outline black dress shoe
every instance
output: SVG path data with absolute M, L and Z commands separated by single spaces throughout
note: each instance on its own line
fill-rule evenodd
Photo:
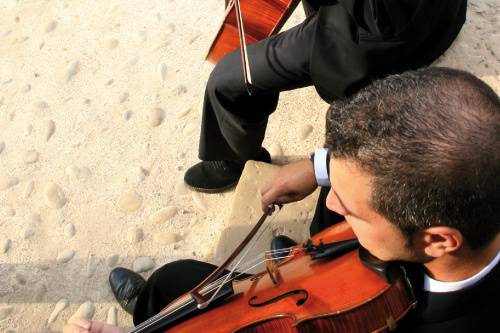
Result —
M 290 253 L 292 247 L 298 244 L 292 239 L 286 236 L 282 235 L 273 238 L 271 242 L 271 256 L 273 257 L 274 261 L 278 262 L 280 261 Z M 282 251 L 277 251 L 280 250 Z
M 246 161 L 203 161 L 193 166 L 187 170 L 184 176 L 185 183 L 191 188 L 197 191 L 212 193 L 221 192 L 237 184 L 243 170 Z M 270 163 L 271 161 L 270 154 L 266 149 L 262 148 L 260 156 L 255 160 Z
M 114 295 L 121 307 L 128 313 L 133 315 L 134 309 L 136 304 L 137 298 L 144 287 L 146 282 L 144 278 L 137 273 L 125 268 L 118 267 L 111 271 L 109 277 L 109 282 Z

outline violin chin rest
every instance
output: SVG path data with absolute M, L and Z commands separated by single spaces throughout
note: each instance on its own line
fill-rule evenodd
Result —
M 393 262 L 389 262 L 383 261 L 372 255 L 369 251 L 364 248 L 360 246 L 359 251 L 359 257 L 362 263 L 368 268 L 372 270 L 378 274 L 386 283 L 391 284 L 395 283 L 401 276 L 402 272 L 400 267 L 397 263 Z

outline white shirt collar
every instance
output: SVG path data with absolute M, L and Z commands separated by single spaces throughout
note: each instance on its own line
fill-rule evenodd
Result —
M 426 274 L 424 274 L 424 290 L 430 292 L 451 292 L 459 290 L 464 289 L 476 283 L 489 273 L 498 263 L 500 259 L 500 250 L 493 260 L 479 272 L 473 276 L 464 280 L 460 281 L 449 282 L 445 282 L 433 279 Z

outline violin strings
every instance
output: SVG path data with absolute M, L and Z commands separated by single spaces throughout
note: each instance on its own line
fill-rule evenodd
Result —
M 192 303 L 193 299 L 189 295 L 185 295 L 173 303 L 168 306 L 165 310 L 152 317 L 140 324 L 133 328 L 129 333 L 138 333 L 147 328 L 157 323 L 174 312 L 181 310 Z M 222 280 L 226 277 L 229 273 L 219 278 L 202 289 L 202 294 L 207 294 L 216 289 L 221 280 Z M 240 276 L 246 273 L 264 262 L 274 259 L 263 258 L 265 259 L 255 264 L 248 268 L 244 271 L 240 272 L 232 278 L 224 283 L 230 282 L 236 279 Z M 289 255 L 277 258 L 275 259 L 281 259 L 286 258 L 293 257 L 297 251 L 291 251 L 294 253 Z M 253 278 L 253 274 L 243 279 L 238 280 L 242 281 Z
M 264 257 L 263 261 L 259 257 L 255 258 L 239 267 L 241 262 L 256 245 L 257 241 L 261 238 L 264 233 L 269 227 L 278 214 L 274 214 L 264 228 L 259 231 L 259 233 L 252 246 L 247 249 L 233 269 L 230 272 L 224 275 L 203 288 L 202 288 L 201 292 L 207 294 L 216 289 L 217 289 L 212 295 L 210 299 L 206 302 L 210 304 L 223 287 L 224 285 L 249 271 L 263 263 L 269 260 L 279 260 L 294 256 L 296 251 L 289 251 L 293 247 L 274 250 L 270 250 L 263 252 L 266 254 L 273 254 L 288 253 L 288 255 L 282 256 L 272 259 L 268 259 Z M 190 295 L 185 295 L 170 305 L 163 311 L 145 321 L 132 329 L 129 333 L 137 333 L 157 323 L 169 315 L 176 311 L 178 311 L 189 305 L 193 301 Z M 234 277 L 230 278 L 234 273 L 238 267 L 241 268 L 246 268 L 239 272 Z M 250 264 L 259 260 L 260 261 L 248 268 Z M 242 281 L 252 277 L 250 276 L 239 281 Z
M 244 253 L 240 255 L 240 257 L 238 261 L 230 271 L 225 277 L 223 281 L 217 289 L 212 295 L 209 300 L 204 303 L 204 307 L 208 306 L 215 298 L 223 287 L 228 281 L 229 277 L 234 274 L 235 271 L 250 251 L 254 249 L 256 245 L 258 240 L 262 237 L 263 233 L 267 230 L 278 214 L 272 215 L 265 227 L 260 229 L 257 236 L 254 240 L 252 245 L 247 247 Z

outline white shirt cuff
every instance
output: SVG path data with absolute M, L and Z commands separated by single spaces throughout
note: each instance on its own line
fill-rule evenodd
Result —
M 319 186 L 330 186 L 330 182 L 328 172 L 327 163 L 327 159 L 328 149 L 324 148 L 319 148 L 315 150 L 314 159 L 314 169 L 316 181 Z

